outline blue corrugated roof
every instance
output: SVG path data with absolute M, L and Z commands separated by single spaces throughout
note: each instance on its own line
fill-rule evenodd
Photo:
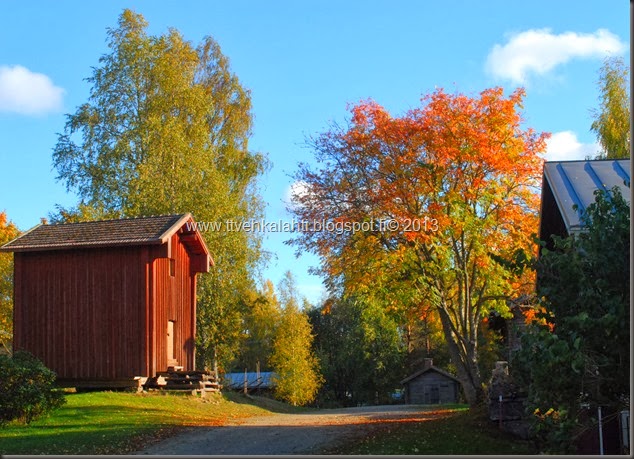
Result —
M 594 192 L 598 189 L 609 190 L 615 186 L 619 187 L 624 198 L 630 203 L 630 159 L 621 159 L 619 160 L 554 161 L 544 163 L 544 180 L 548 182 L 553 193 L 558 208 L 569 234 L 579 231 L 581 227 L 580 220 L 582 213 L 594 200 Z M 577 210 L 573 209 L 574 204 L 578 206 Z
M 247 384 L 247 390 L 259 388 L 266 389 L 274 387 L 276 385 L 272 378 L 277 375 L 273 372 L 259 372 L 259 374 L 255 372 L 246 372 Z M 238 372 L 236 373 L 227 373 L 223 375 L 223 387 L 231 389 L 240 389 L 244 388 L 245 372 Z

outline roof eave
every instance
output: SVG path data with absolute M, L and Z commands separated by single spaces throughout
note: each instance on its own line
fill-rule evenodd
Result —
M 152 239 L 150 240 L 142 241 L 112 242 L 76 244 L 54 245 L 25 246 L 7 247 L 7 245 L 0 247 L 0 251 L 9 252 L 26 252 L 49 251 L 75 250 L 92 249 L 118 247 L 140 246 L 151 245 L 160 245 L 164 243 L 159 239 Z
M 160 236 L 160 242 L 165 243 L 188 222 L 194 222 L 193 216 L 191 213 L 187 212 L 180 217 L 177 221 Z M 192 233 L 196 235 L 196 240 L 206 256 L 208 266 L 211 267 L 215 266 L 214 261 L 206 244 L 199 230 L 195 229 Z M 207 270 L 201 272 L 209 272 Z
M 455 381 L 460 383 L 459 379 L 447 372 L 441 369 L 434 366 L 420 370 L 400 381 L 400 384 L 404 384 L 429 371 L 434 371 Z
M 0 247 L 0 252 L 12 252 L 16 251 L 14 250 L 10 247 L 9 246 L 15 242 L 22 238 L 39 227 L 43 225 L 42 223 L 36 225 L 31 228 L 10 241 Z
M 181 215 L 178 220 L 167 229 L 164 233 L 159 236 L 161 243 L 165 243 L 189 220 L 193 220 L 192 214 L 188 212 Z

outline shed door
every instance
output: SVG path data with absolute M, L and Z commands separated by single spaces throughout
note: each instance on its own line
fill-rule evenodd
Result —
M 167 359 L 168 365 L 174 365 L 174 351 L 175 347 L 174 332 L 174 321 L 168 321 L 167 334 Z
M 435 384 L 431 385 L 426 386 L 425 401 L 426 404 L 436 404 L 440 403 L 439 385 Z

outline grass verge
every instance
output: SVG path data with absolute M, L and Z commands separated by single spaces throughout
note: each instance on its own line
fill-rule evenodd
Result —
M 231 400 L 237 403 L 242 403 L 253 404 L 259 407 L 274 413 L 286 413 L 290 414 L 301 413 L 307 413 L 315 410 L 315 408 L 295 406 L 289 405 L 288 403 L 282 402 L 266 396 L 251 395 L 243 396 L 239 394 L 232 394 L 232 398 Z
M 214 395 L 208 402 L 190 395 L 177 395 L 153 393 L 143 394 L 124 392 L 92 392 L 66 395 L 67 403 L 46 417 L 35 421 L 28 425 L 13 423 L 0 428 L 0 454 L 40 454 L 57 455 L 76 454 L 89 455 L 130 453 L 187 426 L 208 426 L 223 425 L 229 420 L 263 414 L 269 414 L 271 410 L 258 406 L 256 401 L 243 402 L 243 396 L 230 393 Z
M 214 396 L 208 402 L 189 395 L 176 395 L 155 393 L 143 394 L 120 392 L 93 392 L 67 395 L 67 403 L 47 417 L 25 425 L 13 423 L 0 429 L 0 454 L 94 455 L 131 453 L 189 426 L 210 426 L 225 425 L 229 420 L 265 414 L 302 412 L 311 411 L 305 408 L 297 408 L 263 397 L 241 395 L 228 392 Z M 471 454 L 502 455 L 535 454 L 530 444 L 498 431 L 494 424 L 485 419 L 471 415 L 464 406 L 443 406 L 440 411 L 434 406 L 434 415 L 427 420 L 368 426 L 367 435 L 362 439 L 345 444 L 323 454 L 360 455 L 467 455 Z
M 528 455 L 537 454 L 531 442 L 525 441 L 501 431 L 487 419 L 470 413 L 467 408 L 443 407 L 446 411 L 445 415 L 432 420 L 427 420 L 418 422 L 396 423 L 369 431 L 366 437 L 324 452 L 324 454 L 355 455 L 502 455 Z

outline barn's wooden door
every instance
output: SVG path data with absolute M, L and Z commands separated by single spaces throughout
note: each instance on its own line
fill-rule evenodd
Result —
M 172 366 L 176 364 L 174 357 L 175 344 L 174 335 L 174 321 L 168 321 L 167 334 L 167 360 L 168 366 Z

